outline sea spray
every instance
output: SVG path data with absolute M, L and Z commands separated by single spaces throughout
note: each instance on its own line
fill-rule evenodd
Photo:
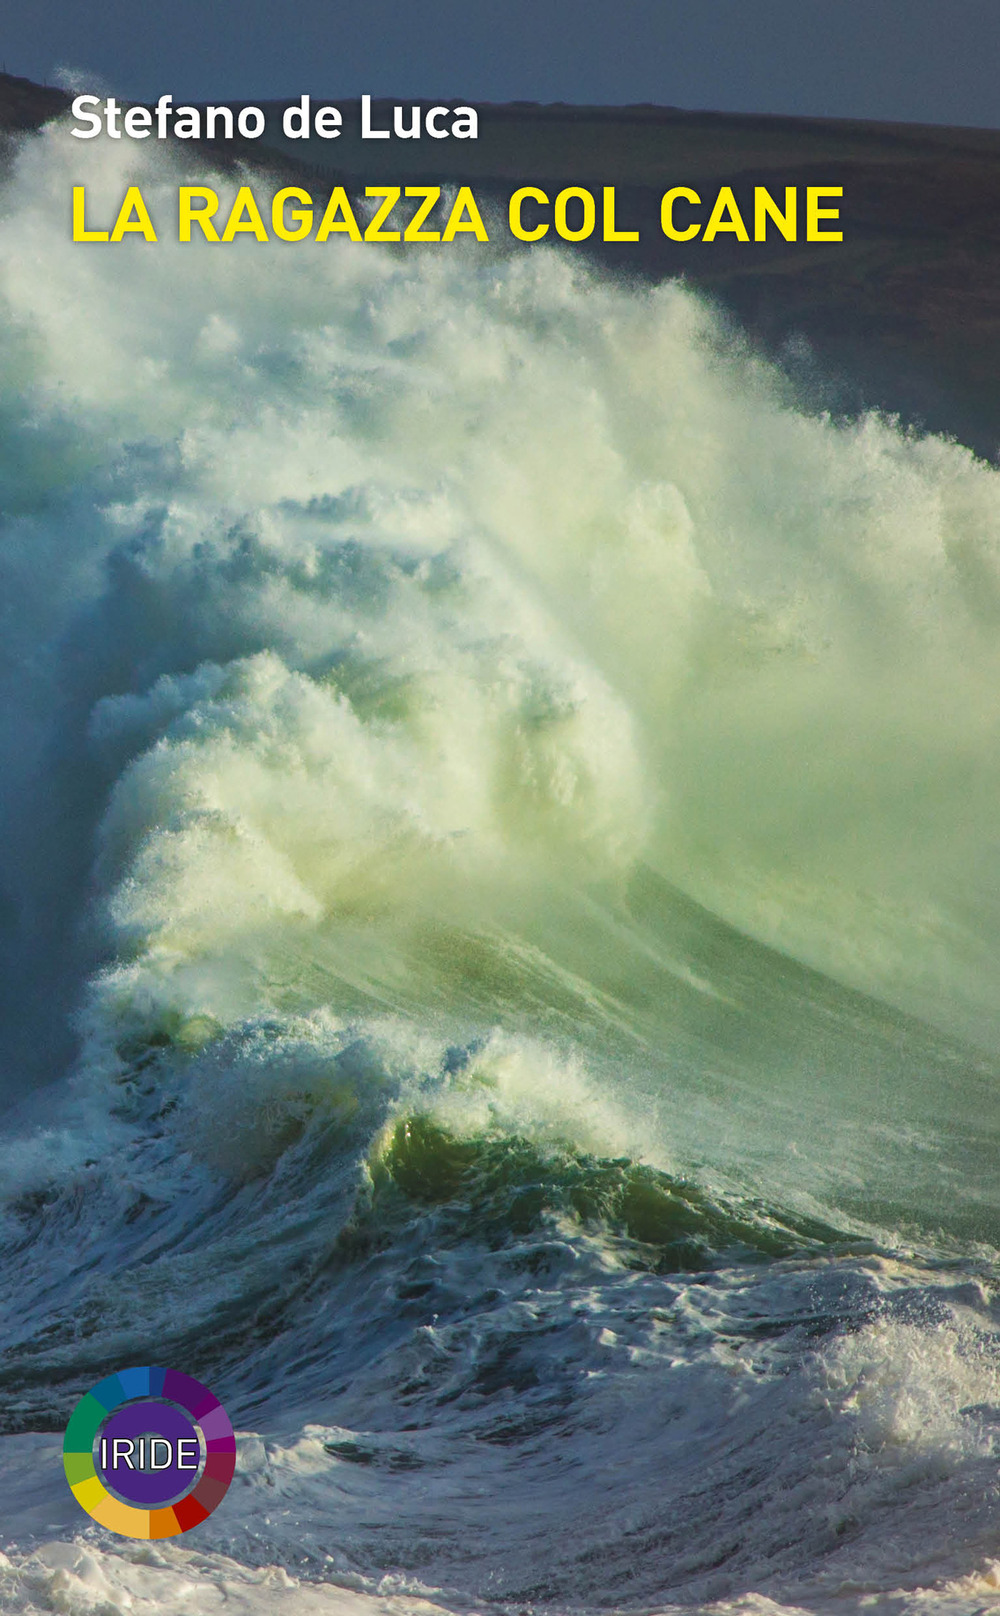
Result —
M 8 914 L 18 956 L 37 964 L 82 917 L 96 823 L 119 774 L 109 828 L 141 775 L 169 766 L 133 751 L 205 706 L 208 681 L 270 678 L 284 683 L 290 772 L 322 766 L 293 755 L 298 722 L 344 763 L 339 778 L 366 824 L 317 836 L 313 809 L 298 830 L 294 788 L 238 738 L 186 740 L 184 758 L 206 746 L 205 773 L 224 792 L 217 745 L 231 745 L 234 788 L 271 794 L 261 813 L 313 847 L 309 877 L 256 826 L 257 903 L 315 915 L 340 870 L 372 857 L 378 838 L 432 840 L 464 884 L 476 862 L 515 872 L 528 845 L 646 858 L 668 878 L 754 934 L 859 987 L 988 1037 L 997 922 L 988 896 L 994 780 L 998 494 L 995 474 L 954 444 L 906 437 L 874 417 L 843 426 L 799 412 L 786 386 L 678 285 L 626 291 L 549 252 L 482 259 L 460 249 L 357 254 L 337 242 L 295 253 L 129 246 L 109 257 L 69 243 L 58 203 L 69 154 L 64 132 L 33 143 L 9 188 L 4 287 L 18 392 L 8 391 L 7 594 L 13 619 L 6 679 Z M 132 711 L 133 743 L 82 755 L 88 712 L 104 699 L 90 723 L 100 742 Z M 109 190 L 120 184 L 124 157 L 111 148 L 87 156 Z M 285 858 L 284 876 L 262 874 L 267 857 Z M 147 183 L 173 182 L 166 164 Z

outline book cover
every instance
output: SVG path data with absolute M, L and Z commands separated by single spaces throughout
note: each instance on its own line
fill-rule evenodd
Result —
M 13 1611 L 287 1611 L 290 1616 L 441 1611 L 981 1612 L 1000 1599 L 997 1530 L 997 717 L 1000 544 L 997 265 L 1000 140 L 983 103 L 884 88 L 833 105 L 806 81 L 792 101 L 719 81 L 719 109 L 682 110 L 632 67 L 634 91 L 544 98 L 530 73 L 500 94 L 384 93 L 390 73 L 285 62 L 275 35 L 275 72 L 179 79 L 154 64 L 0 78 L 3 662 L 3 1066 L 0 1603 Z

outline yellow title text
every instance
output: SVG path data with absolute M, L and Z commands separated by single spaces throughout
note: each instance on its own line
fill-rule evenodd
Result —
M 259 242 L 323 242 L 338 236 L 354 242 L 446 243 L 470 237 L 480 243 L 490 240 L 481 208 L 468 185 L 446 192 L 439 186 L 368 185 L 363 200 L 337 185 L 322 203 L 301 187 L 288 186 L 260 201 L 249 186 L 240 186 L 231 202 L 224 204 L 217 190 L 205 184 L 179 187 L 174 225 L 177 241 L 225 244 L 247 237 Z M 752 202 L 741 207 L 731 187 L 724 186 L 707 199 L 689 186 L 673 186 L 661 195 L 659 225 L 664 237 L 675 242 L 713 242 L 721 237 L 741 243 L 762 242 L 779 235 L 784 241 L 840 242 L 840 186 L 805 186 L 801 208 L 798 187 L 786 186 L 780 199 L 764 187 L 754 187 Z M 614 186 L 601 188 L 599 194 L 583 186 L 566 186 L 552 196 L 539 186 L 519 187 L 508 200 L 507 225 L 514 238 L 529 243 L 553 237 L 575 244 L 596 237 L 605 242 L 635 243 L 641 238 L 637 221 L 620 217 Z M 164 229 L 138 186 L 130 186 L 116 209 L 102 219 L 93 218 L 84 185 L 73 187 L 72 234 L 73 242 L 116 244 L 135 237 L 157 243 Z

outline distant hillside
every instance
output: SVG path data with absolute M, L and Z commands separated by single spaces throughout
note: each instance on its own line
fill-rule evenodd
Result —
M 36 85 L 32 81 L 0 73 L 0 128 L 8 131 L 34 129 L 69 108 L 71 97 L 62 90 Z
M 466 181 L 503 204 L 516 185 L 536 183 L 552 193 L 562 185 L 617 186 L 620 222 L 640 227 L 640 243 L 588 247 L 605 265 L 646 279 L 682 274 L 720 300 L 766 349 L 806 377 L 824 376 L 816 398 L 837 410 L 877 404 L 937 430 L 949 431 L 994 458 L 1000 437 L 1000 132 L 870 123 L 693 113 L 655 107 L 481 106 L 479 140 L 360 141 L 356 106 L 332 94 L 345 113 L 345 133 L 336 141 L 285 141 L 280 133 L 280 103 L 265 103 L 269 128 L 265 140 L 199 148 L 201 157 L 275 163 L 320 193 L 332 183 Z M 722 236 L 711 244 L 668 242 L 659 229 L 659 200 L 664 188 L 689 183 L 709 200 L 721 184 L 731 185 L 741 202 L 763 183 L 779 198 L 785 185 L 842 185 L 844 242 L 839 244 L 786 243 L 779 238 L 744 245 Z M 0 74 L 0 128 L 29 130 L 68 108 L 67 94 Z M 375 117 L 388 124 L 392 109 L 378 104 Z

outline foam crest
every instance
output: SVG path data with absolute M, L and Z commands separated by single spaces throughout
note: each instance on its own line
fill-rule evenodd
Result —
M 827 1386 L 841 1413 L 846 1413 L 856 1428 L 859 1455 L 878 1456 L 880 1463 L 912 1464 L 929 1455 L 953 1463 L 963 1457 L 987 1456 L 995 1451 L 997 1406 L 1000 1392 L 995 1338 L 959 1316 L 939 1321 L 936 1328 L 890 1319 L 882 1320 L 846 1337 L 823 1355 L 822 1362 Z
M 5 748 L 14 787 L 4 823 L 11 995 L 29 1048 L 39 1024 L 60 1026 L 100 957 L 113 958 L 96 991 L 231 1021 L 281 999 L 290 972 L 304 985 L 312 933 L 322 979 L 297 1000 L 354 1009 L 336 949 L 363 917 L 391 967 L 376 984 L 383 1008 L 403 1008 L 398 934 L 417 914 L 458 930 L 493 926 L 568 971 L 541 920 L 544 890 L 611 888 L 639 858 L 733 923 L 848 982 L 983 1038 L 990 1034 L 999 917 L 988 897 L 997 766 L 998 476 L 953 443 L 909 436 L 873 417 L 845 426 L 799 409 L 790 389 L 683 286 L 624 289 L 549 251 L 507 256 L 477 245 L 413 253 L 335 243 L 284 250 L 132 243 L 99 254 L 67 242 L 62 200 L 75 156 L 63 131 L 28 144 L 4 198 L 17 249 L 0 260 L 10 344 L 6 406 L 14 439 L 33 448 L 11 467 L 8 538 L 19 657 L 4 672 Z M 138 175 L 157 211 L 167 212 L 179 178 L 166 156 L 94 146 L 87 158 L 97 210 Z M 582 951 L 607 964 L 607 936 L 595 934 Z

